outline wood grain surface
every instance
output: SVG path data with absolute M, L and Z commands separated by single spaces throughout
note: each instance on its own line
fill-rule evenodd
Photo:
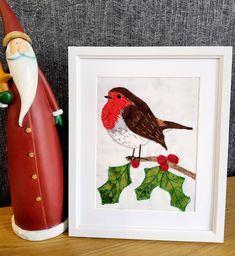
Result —
M 221 244 L 207 243 L 177 242 L 157 241 L 130 240 L 112 239 L 77 238 L 68 237 L 67 233 L 65 233 L 56 238 L 45 241 L 37 242 L 24 241 L 16 236 L 12 231 L 10 222 L 12 211 L 10 207 L 0 209 L 0 255 L 9 256 L 7 255 L 22 256 L 34 255 L 37 256 L 44 255 L 57 256 L 64 255 L 68 256 L 72 255 L 77 256 L 93 256 L 97 255 L 102 256 L 107 255 L 112 256 L 155 256 L 153 255 L 162 256 L 189 256 L 187 255 L 194 256 L 235 256 L 235 177 L 228 178 L 227 199 L 226 214 L 225 237 L 225 243 Z
M 65 126 L 60 135 L 64 156 L 65 173 L 67 173 L 68 149 L 68 62 L 67 46 L 74 46 L 223 46 L 235 44 L 235 1 L 209 0 L 174 0 L 170 1 L 160 0 L 44 0 L 37 1 L 32 0 L 6 0 L 15 12 L 26 31 L 32 39 L 34 48 L 40 65 L 53 89 L 60 105 L 64 110 L 64 120 Z M 0 109 L 0 206 L 10 205 L 10 199 L 7 175 L 7 160 L 6 137 L 6 110 Z M 235 65 L 233 65 L 233 72 L 230 131 L 230 144 L 228 168 L 228 175 L 235 175 Z M 5 62 L 4 50 L 0 49 L 0 61 Z M 0 26 L 0 42 L 2 38 L 2 30 Z

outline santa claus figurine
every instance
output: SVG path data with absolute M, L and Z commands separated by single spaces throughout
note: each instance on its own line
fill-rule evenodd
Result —
M 0 5 L 0 13 L 2 17 L 4 34 L 3 45 L 6 50 L 6 59 L 11 75 L 5 73 L 0 65 L 0 107 L 8 107 L 7 133 L 8 147 L 8 165 L 10 188 L 13 209 L 12 226 L 15 233 L 23 239 L 32 240 L 42 240 L 54 237 L 63 232 L 67 227 L 66 216 L 64 216 L 64 183 L 62 157 L 60 145 L 56 128 L 56 125 L 62 125 L 62 120 L 61 116 L 63 112 L 59 107 L 48 83 L 42 72 L 38 66 L 36 57 L 32 47 L 32 42 L 29 36 L 25 34 L 23 29 L 12 10 L 8 5 L 5 0 L 1 0 Z

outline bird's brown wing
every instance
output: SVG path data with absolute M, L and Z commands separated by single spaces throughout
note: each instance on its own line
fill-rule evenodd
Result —
M 130 106 L 124 110 L 122 115 L 126 123 L 128 128 L 133 132 L 143 137 L 156 142 L 163 146 L 166 150 L 167 148 L 164 139 L 164 135 L 161 128 L 158 123 L 156 118 L 150 109 L 147 105 L 148 104 L 142 104 L 141 107 L 137 105 L 134 105 Z

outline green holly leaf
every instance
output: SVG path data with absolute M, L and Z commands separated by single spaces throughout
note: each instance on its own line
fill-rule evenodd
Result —
M 128 186 L 128 185 L 132 183 L 130 176 L 130 165 L 128 162 L 128 164 L 121 166 L 113 167 L 109 167 L 108 174 L 108 178 L 107 182 L 97 189 L 100 193 L 102 201 L 102 204 L 111 204 L 118 203 L 120 195 L 124 188 Z
M 161 171 L 159 166 L 155 166 L 157 167 L 150 168 L 146 168 L 145 171 L 145 178 L 141 185 L 137 188 L 135 190 L 137 196 L 137 200 L 143 200 L 150 199 L 151 194 L 154 189 L 159 186 L 162 189 L 166 191 L 170 194 L 171 200 L 170 202 L 171 206 L 176 207 L 184 212 L 187 205 L 188 205 L 190 201 L 190 197 L 186 196 L 184 193 L 182 188 L 185 178 L 176 175 L 168 171 L 166 172 Z
M 165 172 L 162 177 L 160 184 L 160 188 L 161 188 L 169 193 L 171 197 L 171 206 L 177 207 L 178 208 L 183 211 L 185 211 L 186 206 L 190 203 L 190 197 L 186 196 L 183 191 L 182 187 L 185 179 L 184 177 L 178 176 L 170 172 Z
M 154 189 L 161 184 L 160 183 L 160 182 L 162 178 L 163 172 L 161 172 L 159 166 L 151 168 L 146 168 L 144 169 L 145 173 L 145 178 L 140 186 L 137 188 L 135 190 L 137 196 L 137 200 L 143 200 L 150 199 L 151 194 L 153 190 Z

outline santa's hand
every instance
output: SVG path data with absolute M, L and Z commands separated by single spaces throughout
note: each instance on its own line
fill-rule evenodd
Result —
M 1 107 L 5 107 L 13 101 L 13 95 L 11 91 L 4 91 L 6 92 L 1 92 L 0 95 L 0 99 Z

